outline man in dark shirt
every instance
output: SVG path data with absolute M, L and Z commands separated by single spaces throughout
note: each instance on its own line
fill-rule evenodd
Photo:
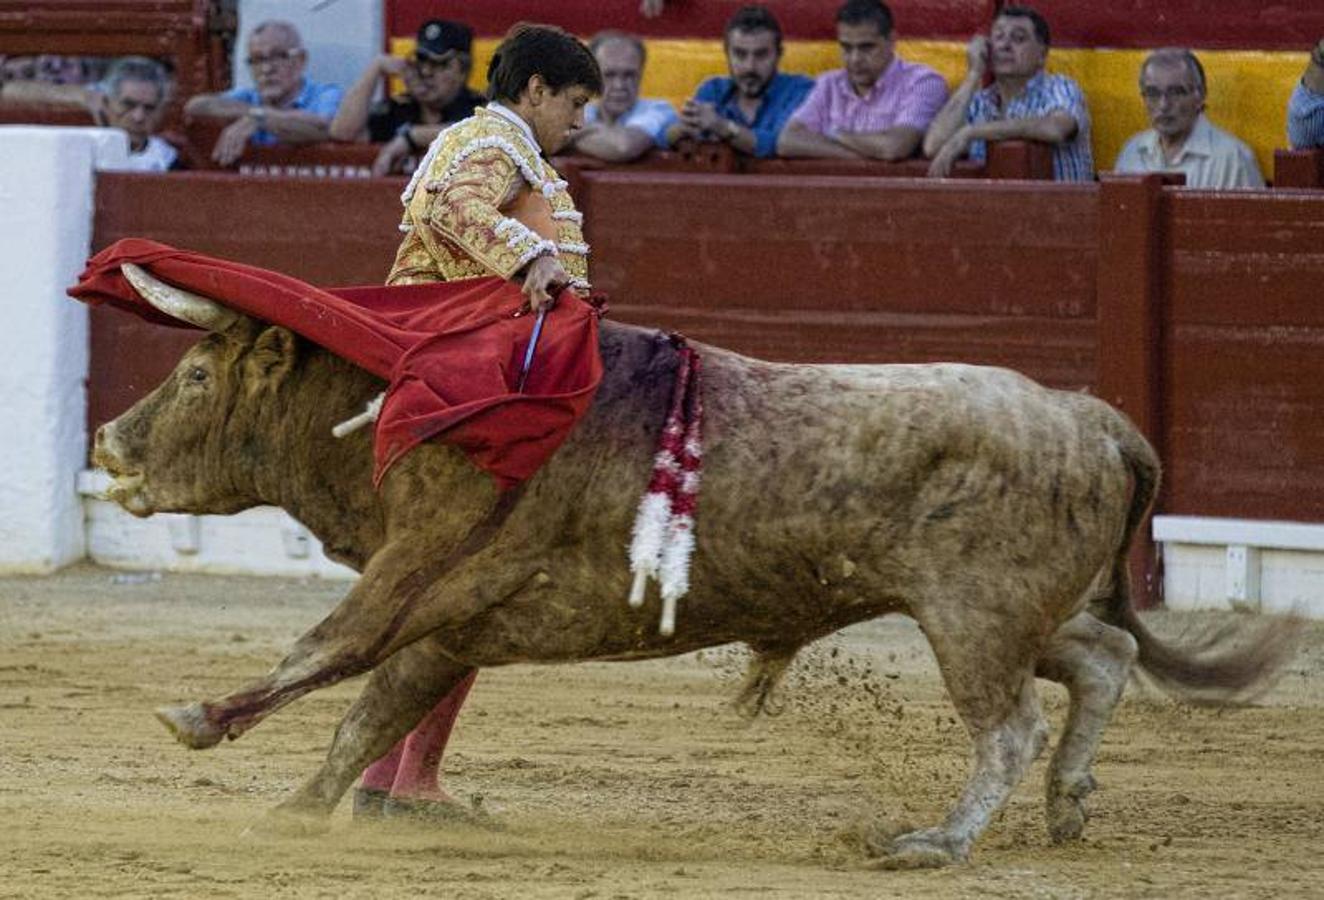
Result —
M 379 57 L 347 92 L 329 130 L 332 138 L 344 141 L 371 141 L 385 144 L 372 166 L 375 176 L 404 171 L 413 164 L 444 126 L 468 117 L 485 100 L 466 86 L 472 63 L 471 55 L 472 31 L 467 25 L 444 20 L 429 20 L 420 27 L 413 60 L 405 60 L 387 54 Z M 407 93 L 374 104 L 370 102 L 380 80 L 396 75 L 404 80 Z

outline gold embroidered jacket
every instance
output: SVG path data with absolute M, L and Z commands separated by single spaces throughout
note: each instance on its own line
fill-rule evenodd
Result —
M 401 229 L 405 235 L 386 283 L 407 284 L 497 275 L 508 279 L 539 255 L 556 255 L 577 289 L 587 292 L 587 248 L 582 231 L 582 218 L 558 174 L 542 157 L 529 132 L 503 113 L 480 108 L 474 116 L 445 130 L 431 146 L 402 197 L 405 208 Z

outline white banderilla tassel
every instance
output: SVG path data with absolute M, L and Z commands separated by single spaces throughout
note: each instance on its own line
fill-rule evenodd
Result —
M 643 605 L 647 580 L 650 576 L 657 577 L 662 553 L 662 547 L 670 525 L 671 513 L 669 496 L 660 492 L 648 492 L 642 500 L 634 524 L 630 555 L 631 568 L 634 574 L 634 578 L 628 600 L 631 608 L 638 608 Z
M 334 426 L 331 433 L 337 438 L 342 438 L 355 431 L 377 420 L 380 414 L 383 405 L 385 392 L 379 394 L 367 404 L 363 412 Z
M 689 565 L 694 548 L 693 519 L 687 515 L 679 515 L 672 518 L 668 540 L 664 548 L 659 568 L 659 579 L 661 583 L 662 611 L 659 631 L 663 636 L 671 636 L 674 632 L 678 600 L 689 591 Z

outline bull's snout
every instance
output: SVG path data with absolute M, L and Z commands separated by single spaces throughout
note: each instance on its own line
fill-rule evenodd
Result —
M 92 459 L 94 465 L 105 470 L 112 475 L 118 474 L 123 468 L 120 458 L 114 449 L 113 432 L 113 424 L 107 424 L 99 427 L 95 432 Z
M 106 471 L 114 480 L 104 495 L 106 499 L 116 502 L 133 514 L 139 516 L 151 515 L 153 509 L 145 494 L 145 479 L 142 472 L 129 464 L 125 459 L 118 442 L 114 422 L 99 427 L 95 433 L 92 458 L 93 465 Z

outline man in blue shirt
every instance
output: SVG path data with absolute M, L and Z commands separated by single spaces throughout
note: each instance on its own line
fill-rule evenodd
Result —
M 668 141 L 672 144 L 685 137 L 726 142 L 738 151 L 760 157 L 774 157 L 778 139 L 789 118 L 806 98 L 813 86 L 813 80 L 807 76 L 780 74 L 778 68 L 782 52 L 782 34 L 779 23 L 769 10 L 760 6 L 746 6 L 737 11 L 725 26 L 724 43 L 730 77 L 714 77 L 703 82 L 681 111 L 681 121 L 668 130 Z
M 318 84 L 305 78 L 307 55 L 298 32 L 291 23 L 280 21 L 268 21 L 256 26 L 247 42 L 247 62 L 254 76 L 256 88 L 236 88 L 224 93 L 197 95 L 185 104 L 185 116 L 207 118 L 228 122 L 212 151 L 212 159 L 222 166 L 229 166 L 240 158 L 248 144 L 267 146 L 279 143 L 298 144 L 325 141 L 329 135 L 329 124 L 340 103 L 342 92 L 338 86 Z
M 585 111 L 585 126 L 577 131 L 572 139 L 573 151 L 611 162 L 627 162 L 638 158 L 654 147 L 666 148 L 668 128 L 680 121 L 674 109 L 666 100 L 639 98 L 639 92 L 646 55 L 645 47 L 638 37 L 618 31 L 604 31 L 588 42 L 602 73 L 604 87 L 601 101 L 589 104 Z
M 1300 150 L 1324 146 L 1324 39 L 1321 39 L 1312 50 L 1309 62 L 1289 101 L 1288 112 L 1288 135 L 1291 148 Z

